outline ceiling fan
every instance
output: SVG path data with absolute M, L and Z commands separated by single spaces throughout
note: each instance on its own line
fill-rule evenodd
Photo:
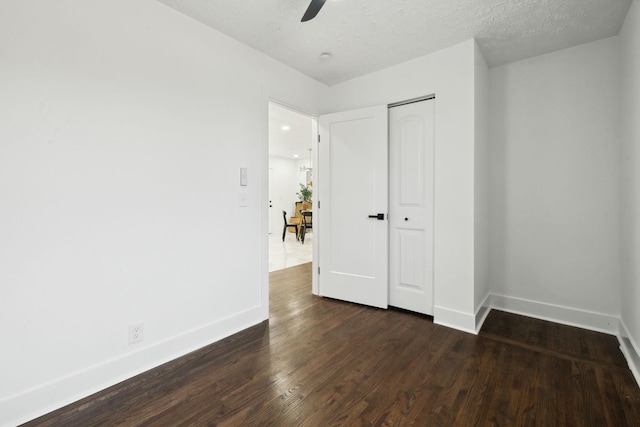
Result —
M 305 22 L 310 20 L 314 18 L 318 13 L 323 6 L 326 0 L 311 0 L 311 2 L 301 20 L 301 22 Z

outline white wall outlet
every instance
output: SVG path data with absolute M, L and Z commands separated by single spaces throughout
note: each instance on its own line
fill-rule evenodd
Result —
M 129 344 L 132 344 L 143 341 L 144 337 L 144 322 L 137 322 L 129 325 Z

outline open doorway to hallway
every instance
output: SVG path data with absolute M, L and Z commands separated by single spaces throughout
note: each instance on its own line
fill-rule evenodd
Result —
M 313 257 L 313 218 L 311 212 L 311 201 L 313 197 L 313 178 L 312 147 L 314 135 L 313 117 L 274 102 L 269 102 L 269 247 L 269 272 L 311 262 Z

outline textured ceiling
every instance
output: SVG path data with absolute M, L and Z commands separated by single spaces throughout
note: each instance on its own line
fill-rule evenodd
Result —
M 489 65 L 495 66 L 618 34 L 632 0 L 338 0 L 328 0 L 315 19 L 304 23 L 299 22 L 310 0 L 158 0 L 170 7 L 242 42 L 328 85 L 332 85 L 455 45 L 471 38 L 476 39 Z M 322 52 L 330 52 L 333 57 L 327 61 L 319 59 Z

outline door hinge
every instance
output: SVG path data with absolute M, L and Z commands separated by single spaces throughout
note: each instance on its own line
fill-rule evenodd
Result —
M 320 267 L 318 267 L 318 275 L 320 275 Z
M 318 209 L 320 209 L 320 201 L 318 201 Z
M 321 139 L 320 134 L 318 134 L 318 143 L 319 143 Z

